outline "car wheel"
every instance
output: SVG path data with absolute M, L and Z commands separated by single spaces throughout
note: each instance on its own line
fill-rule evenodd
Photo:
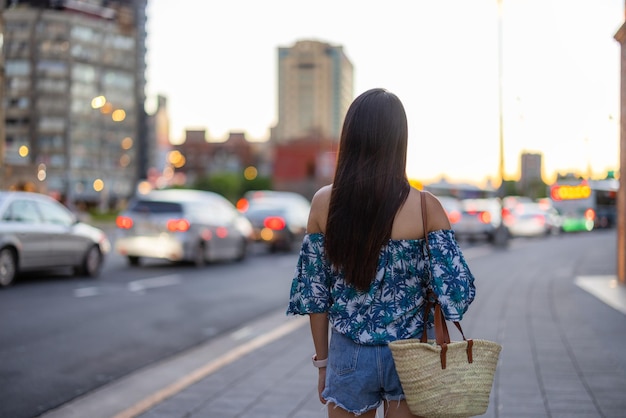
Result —
M 206 265 L 206 245 L 204 242 L 200 242 L 196 248 L 194 255 L 193 264 L 197 267 L 202 267 Z
M 83 261 L 81 265 L 74 270 L 77 275 L 92 277 L 96 277 L 99 275 L 103 262 L 103 257 L 101 252 L 97 245 L 93 245 L 87 252 L 84 257 Z
M 240 244 L 239 253 L 235 259 L 237 261 L 242 261 L 246 258 L 247 254 L 247 242 L 244 238 Z
M 129 265 L 134 266 L 138 266 L 140 263 L 140 258 L 136 256 L 128 256 L 127 258 Z
M 4 248 L 0 250 L 0 287 L 6 287 L 10 285 L 14 282 L 17 272 L 17 258 L 16 254 L 14 250 L 10 248 Z

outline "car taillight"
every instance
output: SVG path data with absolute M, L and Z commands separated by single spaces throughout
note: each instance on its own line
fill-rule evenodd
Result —
M 535 215 L 534 217 L 538 222 L 539 224 L 543 226 L 546 222 L 546 220 L 544 216 L 540 215 Z
M 221 226 L 216 229 L 216 235 L 220 238 L 226 238 L 228 235 L 228 229 L 225 227 L 221 227 Z
M 185 232 L 189 230 L 190 226 L 190 224 L 188 220 L 184 219 L 171 219 L 167 221 L 167 229 L 172 232 Z
M 452 211 L 448 213 L 448 217 L 451 224 L 455 224 L 459 222 L 461 217 L 461 216 L 460 212 L 456 211 Z
M 590 208 L 586 210 L 584 215 L 586 220 L 594 220 L 595 216 L 595 211 L 592 209 Z
M 514 221 L 514 217 L 510 210 L 506 208 L 503 208 L 501 214 L 502 212 L 502 218 L 504 223 L 508 225 L 512 224 Z
M 238 200 L 236 204 L 236 208 L 241 212 L 243 213 L 247 211 L 249 207 L 249 203 L 247 199 L 243 198 L 242 198 Z
M 478 215 L 479 221 L 485 224 L 487 224 L 491 222 L 491 214 L 488 212 L 480 212 Z
M 118 216 L 116 219 L 116 226 L 121 229 L 131 229 L 133 226 L 133 222 L 131 218 L 126 216 Z
M 264 222 L 264 226 L 272 230 L 281 230 L 285 228 L 286 224 L 285 220 L 281 217 L 275 216 L 277 217 L 269 217 L 265 218 Z

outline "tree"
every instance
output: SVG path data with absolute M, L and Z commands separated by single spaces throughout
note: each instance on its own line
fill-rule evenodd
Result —
M 252 190 L 266 190 L 271 189 L 271 180 L 267 177 L 257 177 L 251 180 L 246 180 L 240 173 L 226 172 L 221 172 L 200 178 L 194 183 L 193 187 L 197 189 L 215 192 L 225 197 L 229 200 L 234 203 L 247 191 Z

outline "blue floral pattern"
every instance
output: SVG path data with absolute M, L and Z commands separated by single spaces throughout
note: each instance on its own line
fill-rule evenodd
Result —
M 381 249 L 375 278 L 367 291 L 360 291 L 346 283 L 342 272 L 332 268 L 324 252 L 324 234 L 311 232 L 304 237 L 291 287 L 287 314 L 298 315 L 328 312 L 331 325 L 338 331 L 358 343 L 371 345 L 384 344 L 397 339 L 420 338 L 424 328 L 425 288 L 428 282 L 427 262 L 428 252 L 425 239 L 407 240 L 391 240 Z M 459 247 L 452 230 L 437 230 L 429 233 L 431 285 L 440 302 L 445 318 L 451 321 L 460 321 L 475 297 L 474 278 Z

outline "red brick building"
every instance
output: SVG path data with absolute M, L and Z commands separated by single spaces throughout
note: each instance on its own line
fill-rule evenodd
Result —
M 186 130 L 185 142 L 173 147 L 185 156 L 185 165 L 176 170 L 185 174 L 188 183 L 192 183 L 198 179 L 219 172 L 242 172 L 248 166 L 258 164 L 261 153 L 256 151 L 259 146 L 255 143 L 250 143 L 242 132 L 231 132 L 225 142 L 208 142 L 205 130 Z
M 321 186 L 331 183 L 334 173 L 336 160 L 337 142 L 331 139 L 312 137 L 296 139 L 280 144 L 269 142 L 249 142 L 242 132 L 232 132 L 225 142 L 208 142 L 206 130 L 187 130 L 184 143 L 173 147 L 185 157 L 185 165 L 175 170 L 185 175 L 187 184 L 192 184 L 197 180 L 215 173 L 229 172 L 242 173 L 247 166 L 255 166 L 261 176 L 271 177 L 274 190 L 295 191 L 310 199 Z
M 321 186 L 331 183 L 333 178 L 336 163 L 337 145 L 335 140 L 313 137 L 294 140 L 274 146 L 273 155 L 273 181 L 274 189 L 298 192 L 310 199 Z

